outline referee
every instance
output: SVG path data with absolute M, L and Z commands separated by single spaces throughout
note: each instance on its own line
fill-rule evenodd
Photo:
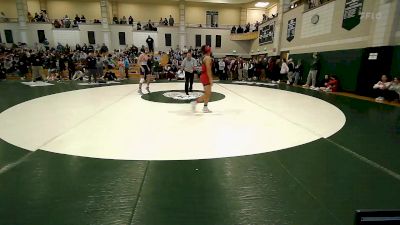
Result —
M 186 95 L 189 95 L 189 92 L 192 92 L 194 75 L 194 69 L 196 65 L 196 60 L 192 58 L 192 56 L 191 52 L 188 52 L 185 58 L 182 62 L 181 67 L 185 72 L 185 89 Z

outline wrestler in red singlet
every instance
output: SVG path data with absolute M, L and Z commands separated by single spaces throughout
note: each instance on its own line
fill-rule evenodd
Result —
M 211 112 L 208 108 L 208 103 L 212 93 L 211 89 L 213 81 L 212 66 L 211 49 L 209 46 L 205 45 L 201 47 L 201 48 L 203 55 L 204 56 L 202 62 L 202 72 L 200 78 L 201 83 L 203 84 L 204 90 L 204 94 L 195 101 L 191 102 L 193 112 L 195 111 L 197 103 L 205 102 L 204 103 L 203 112 L 206 113 L 211 113 Z

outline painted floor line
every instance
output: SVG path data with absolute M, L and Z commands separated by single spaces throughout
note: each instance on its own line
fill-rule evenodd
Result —
M 23 162 L 28 158 L 34 153 L 37 151 L 33 151 L 31 152 L 30 152 L 22 157 L 16 161 L 8 164 L 4 166 L 1 168 L 0 169 L 0 175 L 1 175 L 14 168 Z
M 138 204 L 140 199 L 142 190 L 144 185 L 145 180 L 147 176 L 148 169 L 150 165 L 150 161 L 147 161 L 147 163 L 142 180 L 140 185 L 139 188 L 136 200 L 133 206 L 132 212 L 131 215 L 129 222 L 129 225 L 132 224 L 133 220 L 136 210 Z
M 341 224 L 344 224 L 340 219 L 335 216 L 324 203 L 319 200 L 316 196 L 310 192 L 297 177 L 293 175 L 290 171 L 277 157 L 277 156 L 272 157 L 276 160 L 285 171 L 299 186 L 310 196 L 323 208 L 338 222 Z
M 77 127 L 83 123 L 89 120 L 96 115 L 102 112 L 108 108 L 121 101 L 121 100 L 135 92 L 137 91 L 135 90 L 129 91 L 126 95 L 122 96 L 113 102 L 108 105 L 107 105 L 102 108 L 101 108 L 87 117 L 78 122 L 73 126 L 65 130 L 59 134 L 50 139 L 46 141 L 35 150 L 38 150 L 47 145 L 53 141 L 67 133 L 73 129 Z
M 329 139 L 325 139 L 329 142 L 335 145 L 344 151 L 350 154 L 354 157 L 371 166 L 385 173 L 390 176 L 391 176 L 399 181 L 400 181 L 400 174 L 397 173 L 365 157 L 353 151 L 348 148 L 333 141 Z

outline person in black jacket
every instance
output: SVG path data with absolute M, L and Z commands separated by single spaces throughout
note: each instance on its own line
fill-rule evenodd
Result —
M 97 63 L 96 59 L 93 55 L 93 52 L 89 52 L 89 54 L 87 58 L 86 59 L 86 64 L 88 72 L 89 79 L 89 83 L 91 83 L 91 78 L 93 75 L 95 83 L 97 83 Z
M 154 42 L 153 38 L 150 37 L 150 34 L 146 40 L 147 45 L 148 43 L 148 47 L 150 52 L 154 52 L 154 46 L 153 48 Z
M 298 62 L 294 69 L 294 76 L 295 80 L 294 81 L 294 85 L 298 85 L 298 81 L 301 80 L 303 73 L 303 69 L 302 60 L 298 60 Z

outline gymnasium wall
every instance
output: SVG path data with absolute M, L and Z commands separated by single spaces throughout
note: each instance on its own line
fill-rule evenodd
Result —
M 257 21 L 261 22 L 263 17 L 262 18 L 263 14 L 267 14 L 268 12 L 268 10 L 267 9 L 249 8 L 247 10 L 247 23 L 251 23 L 252 24 L 256 22 Z
M 17 16 L 16 1 L 14 0 L 0 0 L 1 1 L 0 5 L 0 12 L 4 12 L 6 17 L 9 18 L 15 18 L 16 20 Z
M 206 11 L 218 11 L 218 25 L 222 26 L 223 25 L 232 25 L 240 23 L 240 6 L 224 4 L 203 4 L 187 3 L 185 10 L 186 15 L 185 19 L 187 24 L 206 24 Z
M 85 15 L 86 19 L 90 20 L 97 19 L 101 19 L 100 5 L 98 1 L 87 1 L 67 0 L 48 0 L 47 3 L 47 8 L 48 14 L 50 19 L 58 19 L 63 18 L 67 14 L 70 18 L 74 18 L 77 13 L 80 16 Z
M 396 45 L 398 46 L 394 46 L 392 60 L 391 75 L 390 73 L 391 77 L 397 76 L 395 77 L 400 77 L 400 45 Z
M 195 49 L 195 35 L 201 35 L 201 45 L 204 45 L 206 42 L 206 35 L 211 35 L 211 46 L 213 50 L 213 54 L 217 56 L 233 55 L 248 56 L 250 48 L 251 43 L 248 41 L 230 41 L 230 29 L 217 29 L 195 28 L 188 28 L 187 31 L 187 38 L 186 36 L 187 47 L 191 46 Z M 221 48 L 215 48 L 216 40 L 216 35 L 221 35 Z
M 159 23 L 160 17 L 168 19 L 170 14 L 175 19 L 175 23 L 179 23 L 179 9 L 178 4 L 166 4 L 146 3 L 148 4 L 142 3 L 136 3 L 118 2 L 117 6 L 118 8 L 118 17 L 121 18 L 126 15 L 127 20 L 131 15 L 135 21 L 140 21 L 142 24 L 146 22 L 150 19 L 157 24 Z

